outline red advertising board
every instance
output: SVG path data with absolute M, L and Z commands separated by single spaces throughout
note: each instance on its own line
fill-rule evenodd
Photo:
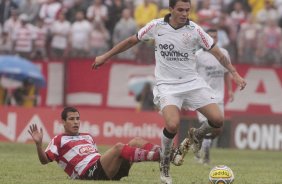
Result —
M 135 137 L 142 137 L 153 143 L 160 144 L 160 137 L 163 127 L 163 121 L 161 116 L 155 112 L 134 112 L 122 110 L 93 110 L 89 108 L 85 109 L 81 107 L 80 112 L 81 119 L 80 132 L 88 132 L 95 137 L 98 144 L 107 144 L 111 145 L 118 142 L 126 143 L 131 139 Z M 31 137 L 28 133 L 29 126 L 34 123 L 43 128 L 44 134 L 43 141 L 48 143 L 53 136 L 63 132 L 63 128 L 60 117 L 61 109 L 41 108 L 30 108 L 30 109 L 10 107 L 0 107 L 0 141 L 21 142 L 25 142 L 29 141 Z
M 47 79 L 47 87 L 41 90 L 40 106 L 55 107 L 63 105 L 64 99 L 67 105 L 72 105 L 86 107 L 125 109 L 134 110 L 137 105 L 134 96 L 129 92 L 128 84 L 133 77 L 140 76 L 154 76 L 154 65 L 141 65 L 133 63 L 118 61 L 112 61 L 106 64 L 98 70 L 91 70 L 91 66 L 92 60 L 71 60 L 67 62 L 65 68 L 62 62 L 57 62 L 39 63 Z M 247 87 L 241 92 L 234 84 L 235 100 L 232 102 L 226 102 L 226 108 L 227 114 L 233 113 L 252 114 L 263 114 L 267 115 L 276 114 L 282 114 L 282 68 L 261 67 L 257 67 L 246 65 L 236 65 L 237 70 L 247 80 Z

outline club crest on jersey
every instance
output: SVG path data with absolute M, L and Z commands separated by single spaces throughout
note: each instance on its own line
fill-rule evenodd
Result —
M 88 155 L 89 153 L 93 153 L 97 150 L 92 146 L 88 145 L 84 146 L 81 146 L 79 150 L 79 154 L 82 155 Z
M 182 40 L 184 44 L 188 44 L 190 42 L 192 35 L 189 33 L 187 32 L 182 34 L 183 38 Z

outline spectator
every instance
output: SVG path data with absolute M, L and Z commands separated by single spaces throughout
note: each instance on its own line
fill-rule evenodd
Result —
M 135 21 L 131 15 L 131 13 L 129 9 L 124 9 L 122 13 L 122 17 L 116 25 L 114 29 L 113 37 L 113 41 L 114 45 L 137 32 L 137 26 Z M 130 48 L 130 49 L 124 52 L 117 55 L 117 58 L 121 59 L 134 60 L 137 52 L 136 48 Z
M 28 23 L 28 19 L 27 15 L 23 14 L 19 16 L 21 23 L 21 25 L 15 31 L 13 34 L 12 39 L 12 52 L 18 54 L 23 57 L 28 58 L 30 58 L 32 53 L 34 49 L 34 41 L 36 37 L 33 26 L 32 25 Z
M 5 89 L 2 85 L 0 81 L 0 106 L 5 105 L 6 104 L 7 90 L 8 89 Z
M 37 96 L 38 92 L 36 87 L 31 80 L 28 79 L 23 82 L 23 86 L 16 89 L 15 90 L 13 94 L 15 100 L 17 105 L 19 106 L 26 107 L 33 107 L 37 105 Z
M 277 10 L 275 9 L 272 2 L 270 1 L 272 0 L 264 0 L 264 8 L 260 10 L 257 14 L 257 19 L 258 23 L 263 24 L 261 25 L 265 25 L 268 21 L 278 21 L 278 16 L 279 18 Z
M 1 0 L 0 5 L 0 23 L 2 26 L 11 15 L 13 10 L 17 9 L 18 7 L 18 5 L 11 0 Z
M 37 19 L 37 24 L 34 29 L 36 37 L 34 45 L 35 46 L 34 50 L 32 54 L 32 58 L 37 59 L 47 59 L 46 42 L 46 41 L 48 34 L 48 30 L 46 26 L 44 25 L 44 21 L 41 19 Z
M 150 83 L 146 83 L 143 88 L 143 89 L 140 94 L 136 96 L 136 101 L 140 103 L 140 110 L 145 111 L 152 111 L 156 109 L 155 105 L 153 101 L 154 98 L 152 88 Z
M 147 24 L 150 20 L 157 18 L 158 14 L 158 8 L 156 4 L 151 1 L 153 0 L 144 0 L 144 3 L 141 4 L 136 7 L 134 13 L 134 17 L 136 22 L 138 26 L 138 27 L 142 27 Z
M 19 11 L 22 14 L 26 14 L 28 17 L 28 21 L 32 23 L 36 23 L 35 22 L 38 16 L 40 7 L 39 3 L 35 0 L 22 0 L 24 1 L 20 4 Z
M 248 4 L 249 4 L 253 15 L 257 16 L 257 13 L 264 8 L 264 0 L 248 0 Z
M 281 66 L 281 53 L 280 55 L 281 49 L 282 33 L 280 28 L 275 20 L 269 20 L 264 28 L 262 32 L 262 38 L 258 40 L 261 40 L 261 43 L 257 44 L 262 48 L 259 51 L 260 55 L 261 54 L 263 65 L 268 65 Z
M 13 9 L 11 12 L 11 17 L 7 20 L 5 21 L 3 29 L 3 32 L 7 33 L 7 41 L 9 42 L 11 41 L 11 37 L 17 28 L 20 27 L 21 23 L 20 19 L 19 21 L 18 11 L 17 9 Z
M 39 18 L 43 19 L 47 27 L 50 28 L 51 24 L 56 20 L 56 17 L 58 13 L 61 9 L 62 7 L 61 3 L 56 0 L 47 0 L 41 7 L 39 13 Z
M 90 48 L 90 54 L 93 58 L 94 57 L 103 53 L 109 48 L 108 44 L 110 37 L 110 35 L 108 31 L 105 27 L 103 22 L 98 21 L 94 21 L 93 25 L 93 29 L 91 33 Z
M 1 25 L 0 23 L 0 54 L 10 54 L 12 49 L 11 41 L 9 39 L 9 34 L 3 30 L 2 26 Z
M 90 51 L 89 45 L 91 38 L 92 27 L 89 21 L 85 19 L 83 12 L 77 12 L 76 16 L 76 20 L 71 26 L 69 42 L 71 42 L 69 44 L 71 52 L 71 56 L 74 57 L 87 57 L 89 54 L 89 49 Z
M 123 0 L 112 0 L 112 5 L 108 7 L 108 19 L 106 23 L 106 26 L 109 31 L 111 37 L 111 41 L 110 45 L 112 45 L 112 38 L 115 26 L 116 26 L 117 22 L 121 19 L 123 10 L 125 9 L 125 6 Z
M 212 9 L 211 10 L 210 4 L 210 0 L 206 0 L 204 1 L 203 2 L 203 7 L 199 10 L 197 14 L 199 23 L 202 27 L 202 28 L 207 30 L 208 29 L 212 27 L 212 24 L 214 20 L 215 22 L 218 17 L 219 19 L 220 13 L 220 12 L 216 10 Z
M 239 32 L 237 41 L 238 49 L 239 62 L 241 63 L 258 64 L 258 60 L 257 56 L 258 52 L 258 40 L 260 39 L 261 27 L 258 23 L 256 23 L 255 17 L 253 14 L 249 14 L 247 20 L 242 26 Z
M 241 3 L 242 2 L 235 2 L 233 6 L 234 8 L 230 15 L 232 20 L 233 20 L 233 22 L 236 26 L 236 31 L 237 33 L 240 29 L 241 24 L 246 21 L 246 12 L 245 12 Z
M 106 6 L 104 5 L 102 0 L 97 0 L 93 1 L 93 4 L 89 7 L 88 7 L 87 11 L 87 15 L 86 15 L 88 20 L 91 21 L 95 21 L 106 22 L 108 19 L 108 10 Z
M 223 40 L 219 34 L 219 43 L 219 44 L 223 44 L 221 46 L 226 48 L 228 51 L 232 60 L 236 61 L 237 59 L 237 43 L 236 45 L 237 39 L 237 28 L 230 16 L 229 17 L 228 13 L 223 11 L 220 16 L 219 18 L 218 29 L 224 31 L 228 34 L 229 40 L 230 41 L 228 45 L 222 43 Z
M 279 28 L 282 28 L 282 0 L 274 0 L 274 4 L 277 9 L 278 15 L 279 17 L 278 18 L 279 24 L 277 24 L 281 27 Z
M 54 22 L 51 28 L 52 41 L 51 42 L 51 58 L 58 58 L 67 56 L 67 52 L 68 36 L 70 32 L 71 25 L 69 21 L 65 19 L 65 14 L 62 10 L 58 15 L 58 19 Z
M 85 1 L 86 0 L 74 0 L 74 2 L 73 6 L 69 7 L 67 11 L 65 16 L 66 18 L 66 20 L 70 21 L 72 23 L 76 20 L 76 16 L 77 12 L 83 12 L 84 16 L 86 15 L 87 7 L 89 6 L 86 6 Z

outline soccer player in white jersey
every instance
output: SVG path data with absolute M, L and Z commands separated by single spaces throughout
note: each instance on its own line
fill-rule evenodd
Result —
M 46 164 L 55 160 L 61 168 L 73 179 L 92 180 L 119 180 L 123 177 L 128 176 L 130 168 L 133 162 L 150 161 L 159 161 L 160 157 L 160 146 L 152 144 L 141 138 L 134 138 L 127 144 L 118 143 L 107 151 L 102 156 L 98 151 L 98 149 L 93 137 L 88 133 L 79 133 L 80 121 L 80 115 L 77 109 L 71 107 L 67 107 L 62 111 L 61 116 L 65 132 L 54 137 L 49 144 L 45 151 L 43 150 L 42 145 L 43 131 L 41 127 L 40 131 L 35 124 L 31 125 L 28 131 L 35 143 L 39 159 L 42 164 Z
M 218 61 L 211 53 L 204 49 L 201 49 L 196 52 L 197 68 L 199 75 L 203 77 L 203 78 L 215 92 L 215 97 L 218 102 L 217 103 L 219 107 L 224 115 L 224 102 L 225 84 L 227 89 L 228 95 L 228 100 L 233 102 L 234 96 L 232 89 L 231 76 L 227 69 L 222 66 Z M 213 132 L 206 135 L 202 143 L 201 154 L 196 153 L 195 157 L 203 164 L 209 164 L 210 160 L 210 150 L 212 139 L 218 135 L 221 131 L 221 129 L 217 129 L 219 130 Z M 213 39 L 216 44 L 218 41 L 218 33 L 216 29 L 210 29 L 206 31 Z M 197 111 L 197 116 L 200 123 L 203 123 L 207 121 L 207 118 Z M 220 48 L 221 52 L 230 60 L 230 57 L 227 50 L 223 48 Z M 181 143 L 184 144 L 186 143 Z
M 161 183 L 172 184 L 172 179 L 169 172 L 170 166 L 170 156 L 174 138 L 178 130 L 180 119 L 180 112 L 181 108 L 187 108 L 201 112 L 208 120 L 198 129 L 191 128 L 188 132 L 189 142 L 189 146 L 194 152 L 198 152 L 201 146 L 201 143 L 205 135 L 215 129 L 222 127 L 224 118 L 214 98 L 214 92 L 204 80 L 198 74 L 196 68 L 196 60 L 195 55 L 196 49 L 200 46 L 204 48 L 214 55 L 218 60 L 232 75 L 237 85 L 242 89 L 246 86 L 246 81 L 240 76 L 227 58 L 214 43 L 212 38 L 200 27 L 195 23 L 187 19 L 191 8 L 191 4 L 190 0 L 169 0 L 169 7 L 170 13 L 163 18 L 153 20 L 138 31 L 137 35 L 134 35 L 120 42 L 109 51 L 102 55 L 97 57 L 93 63 L 92 68 L 97 69 L 113 56 L 130 48 L 139 42 L 151 39 L 155 41 L 155 56 L 156 64 L 155 71 L 156 85 L 154 89 L 154 101 L 161 111 L 165 121 L 165 125 L 161 139 L 161 146 L 160 175 Z

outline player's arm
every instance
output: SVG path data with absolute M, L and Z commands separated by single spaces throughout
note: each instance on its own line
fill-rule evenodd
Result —
M 231 63 L 229 59 L 223 54 L 217 45 L 216 45 L 209 50 L 210 53 L 214 55 L 221 64 L 222 65 L 232 74 L 234 80 L 239 87 L 240 85 L 240 88 L 241 90 L 245 88 L 246 84 L 246 82 L 239 74 L 235 68 Z
M 42 147 L 43 132 L 42 128 L 40 128 L 40 132 L 38 129 L 36 124 L 32 124 L 31 126 L 30 124 L 30 129 L 28 131 L 35 143 L 37 151 L 38 157 L 41 163 L 42 164 L 46 164 L 50 162 L 45 152 Z
M 122 52 L 127 50 L 137 44 L 139 41 L 136 35 L 132 35 L 134 36 L 129 37 L 126 39 L 122 41 L 115 46 L 109 51 L 100 56 L 96 57 L 95 61 L 92 64 L 92 69 L 96 69 L 100 66 L 102 65 L 109 59 L 115 55 L 116 55 Z
M 231 74 L 229 72 L 225 72 L 224 77 L 225 84 L 227 88 L 228 95 L 228 99 L 231 103 L 234 99 L 234 94 L 232 88 L 232 81 Z

